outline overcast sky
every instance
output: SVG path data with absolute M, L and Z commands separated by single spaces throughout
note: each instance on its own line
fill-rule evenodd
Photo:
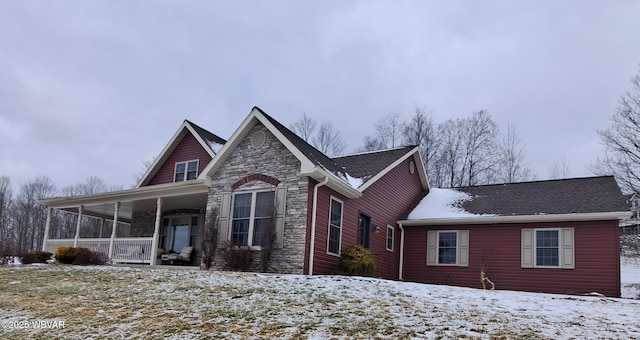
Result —
M 334 1 L 328 2 L 270 1 L 0 1 L 0 175 L 10 176 L 15 192 L 26 181 L 45 174 L 60 188 L 96 175 L 111 185 L 131 187 L 143 161 L 153 159 L 163 148 L 185 118 L 227 139 L 255 105 L 288 126 L 305 112 L 318 121 L 330 120 L 343 132 L 350 152 L 361 146 L 363 137 L 371 132 L 374 120 L 396 111 L 408 116 L 417 105 L 431 111 L 436 122 L 469 116 L 473 112 L 486 108 L 503 130 L 511 123 L 518 129 L 530 163 L 540 180 L 549 177 L 548 169 L 565 155 L 573 177 L 592 175 L 587 167 L 603 152 L 596 130 L 606 128 L 622 94 L 631 89 L 630 78 L 638 72 L 640 63 L 640 1 Z

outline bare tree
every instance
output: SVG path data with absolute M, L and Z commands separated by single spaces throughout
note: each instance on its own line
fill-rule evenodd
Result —
M 496 138 L 498 134 L 498 127 L 486 110 L 482 110 L 475 113 L 469 118 L 464 121 L 464 128 L 465 132 L 463 137 L 465 141 L 464 168 L 466 172 L 466 185 L 471 186 L 483 183 L 487 183 L 491 172 L 495 165 L 497 157 L 497 147 Z
M 565 155 L 563 154 L 561 158 L 555 162 L 553 166 L 548 169 L 548 173 L 549 179 L 561 179 L 570 177 L 570 167 Z
M 16 199 L 15 208 L 16 235 L 17 249 L 18 253 L 26 252 L 31 249 L 37 249 L 41 246 L 44 235 L 45 222 L 47 211 L 45 207 L 41 206 L 37 203 L 38 200 L 52 197 L 56 191 L 55 186 L 48 177 L 39 177 L 34 180 L 28 182 L 22 185 Z
M 345 148 L 345 144 L 339 130 L 336 129 L 331 122 L 325 121 L 320 126 L 317 133 L 313 136 L 312 140 L 312 144 L 319 150 L 325 154 L 331 156 L 337 155 L 343 152 Z
M 437 172 L 435 166 L 435 162 L 438 151 L 440 141 L 436 132 L 434 120 L 426 110 L 422 108 L 416 107 L 410 121 L 404 125 L 403 145 L 415 145 L 419 146 L 421 154 L 428 176 L 430 177 Z
M 511 125 L 508 125 L 506 133 L 503 137 L 499 151 L 500 155 L 497 171 L 497 181 L 503 183 L 512 183 L 532 180 L 535 177 L 531 169 L 525 160 L 526 150 L 521 144 L 519 135 L 515 127 Z
M 437 158 L 437 167 L 438 171 L 436 174 L 436 186 L 443 187 L 454 187 L 461 186 L 463 182 L 463 153 L 464 143 L 462 133 L 464 121 L 459 119 L 453 120 L 451 119 L 446 121 L 438 126 L 438 134 L 441 140 L 440 152 Z
M 133 177 L 135 181 L 135 182 L 134 186 L 138 184 L 141 180 L 143 177 L 151 167 L 153 165 L 154 159 L 150 159 L 148 160 L 142 161 L 138 173 L 136 173 Z
M 363 146 L 357 149 L 358 152 L 376 151 L 385 149 L 387 147 L 383 144 L 382 140 L 376 138 L 372 136 L 365 136 L 365 137 L 363 141 Z
M 290 129 L 306 142 L 311 144 L 320 151 L 330 156 L 338 155 L 343 152 L 346 146 L 344 141 L 340 132 L 331 122 L 327 121 L 323 122 L 318 129 L 316 121 L 304 113 L 302 118 L 290 125 Z
M 13 208 L 13 196 L 9 177 L 5 176 L 0 176 L 0 259 L 2 263 L 6 263 L 6 256 L 16 255 L 15 250 L 16 246 L 15 241 L 15 229 L 13 223 L 13 218 L 12 214 Z
M 317 123 L 304 112 L 303 117 L 299 119 L 292 124 L 291 123 L 290 129 L 304 140 L 309 143 L 316 129 Z
M 376 137 L 380 139 L 385 148 L 393 148 L 401 145 L 402 138 L 402 134 L 404 129 L 404 123 L 401 119 L 399 113 L 393 113 L 379 119 L 375 124 Z
M 218 245 L 219 223 L 219 211 L 216 207 L 207 211 L 206 216 L 204 230 L 204 238 L 202 244 L 202 254 L 200 268 L 207 271 L 213 263 Z
M 625 192 L 640 192 L 640 72 L 631 79 L 632 86 L 632 90 L 621 97 L 619 105 L 616 112 L 612 117 L 612 124 L 608 129 L 598 131 L 602 143 L 605 147 L 605 155 L 597 161 L 594 170 L 601 173 L 613 174 Z

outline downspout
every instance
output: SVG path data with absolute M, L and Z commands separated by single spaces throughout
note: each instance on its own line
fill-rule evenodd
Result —
M 403 280 L 403 272 L 404 242 L 405 235 L 404 233 L 404 229 L 401 222 L 398 224 L 400 231 L 400 248 L 399 269 L 399 280 Z
M 315 240 L 317 207 L 317 200 L 318 188 L 327 184 L 329 180 L 329 177 L 325 177 L 323 181 L 318 183 L 314 186 L 313 195 L 312 220 L 311 224 L 310 247 L 308 269 L 308 275 L 313 275 L 314 256 L 315 246 Z

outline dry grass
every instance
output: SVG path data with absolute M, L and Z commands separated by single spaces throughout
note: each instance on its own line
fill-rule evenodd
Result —
M 365 339 L 445 338 L 528 339 L 541 338 L 539 324 L 527 322 L 527 310 L 498 314 L 480 304 L 438 296 L 419 298 L 402 290 L 428 286 L 349 277 L 263 276 L 257 274 L 103 267 L 41 266 L 26 266 L 19 268 L 0 268 L 0 320 L 32 320 L 37 319 L 64 320 L 64 329 L 0 329 L 0 339 L 64 339 L 193 338 L 230 339 L 260 338 Z M 450 288 L 433 288 L 446 295 Z M 490 297 L 500 293 L 476 291 Z

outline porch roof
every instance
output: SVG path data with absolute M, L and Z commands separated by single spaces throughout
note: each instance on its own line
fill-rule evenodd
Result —
M 89 195 L 46 199 L 38 201 L 38 203 L 54 209 L 78 213 L 78 206 L 83 206 L 83 214 L 101 218 L 113 219 L 115 211 L 115 203 L 121 203 L 118 213 L 118 220 L 126 222 L 131 221 L 133 211 L 156 211 L 157 198 L 163 198 L 162 205 L 164 211 L 170 210 L 196 208 L 205 209 L 209 188 L 204 180 L 198 179 L 181 182 L 156 185 Z

